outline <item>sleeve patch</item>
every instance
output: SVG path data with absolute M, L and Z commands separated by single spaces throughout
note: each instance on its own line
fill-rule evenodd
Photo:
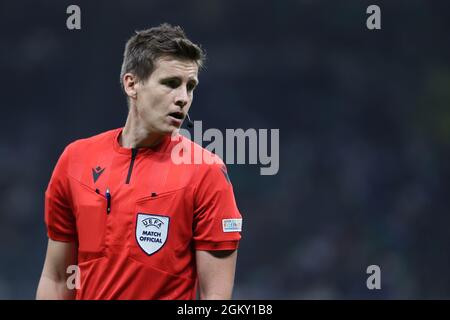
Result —
M 223 232 L 241 232 L 242 230 L 242 218 L 238 219 L 224 219 L 222 220 Z

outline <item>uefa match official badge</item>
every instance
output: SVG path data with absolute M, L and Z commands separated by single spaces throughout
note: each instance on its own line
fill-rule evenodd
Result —
M 137 214 L 136 229 L 136 240 L 139 245 L 143 251 L 149 255 L 152 255 L 163 247 L 167 239 L 169 227 L 170 218 L 166 216 L 156 215 L 152 214 L 139 213 Z

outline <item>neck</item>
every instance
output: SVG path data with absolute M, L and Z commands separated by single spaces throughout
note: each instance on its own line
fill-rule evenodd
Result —
M 142 122 L 134 110 L 134 108 L 130 108 L 126 123 L 122 132 L 119 142 L 122 147 L 127 148 L 134 148 L 147 147 L 152 148 L 157 146 L 164 138 L 164 134 L 153 132 L 144 126 Z

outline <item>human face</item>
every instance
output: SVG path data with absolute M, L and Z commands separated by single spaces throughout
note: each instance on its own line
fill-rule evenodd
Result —
M 155 62 L 154 69 L 152 73 L 146 81 L 136 83 L 136 105 L 139 121 L 148 132 L 163 134 L 170 134 L 180 127 L 191 105 L 193 98 L 193 92 L 198 83 L 198 66 L 195 61 L 181 59 L 170 56 L 165 56 L 158 58 Z

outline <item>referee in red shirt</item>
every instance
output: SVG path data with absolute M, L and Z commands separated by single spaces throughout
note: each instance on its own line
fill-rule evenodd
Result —
M 49 239 L 45 261 L 37 292 L 37 299 L 196 299 L 198 287 L 200 299 L 231 299 L 242 221 L 225 167 L 220 159 L 183 136 L 174 134 L 180 127 L 192 103 L 194 90 L 198 83 L 198 73 L 204 58 L 203 50 L 187 38 L 181 28 L 164 24 L 157 27 L 138 32 L 130 38 L 126 45 L 121 73 L 121 83 L 128 100 L 129 113 L 124 127 L 108 131 L 92 137 L 75 141 L 67 146 L 58 161 L 45 194 L 45 221 Z M 181 143 L 184 149 L 207 154 L 215 162 L 184 164 L 176 164 L 172 159 L 173 149 Z M 75 266 L 80 285 L 72 290 L 67 284 L 69 266 Z

